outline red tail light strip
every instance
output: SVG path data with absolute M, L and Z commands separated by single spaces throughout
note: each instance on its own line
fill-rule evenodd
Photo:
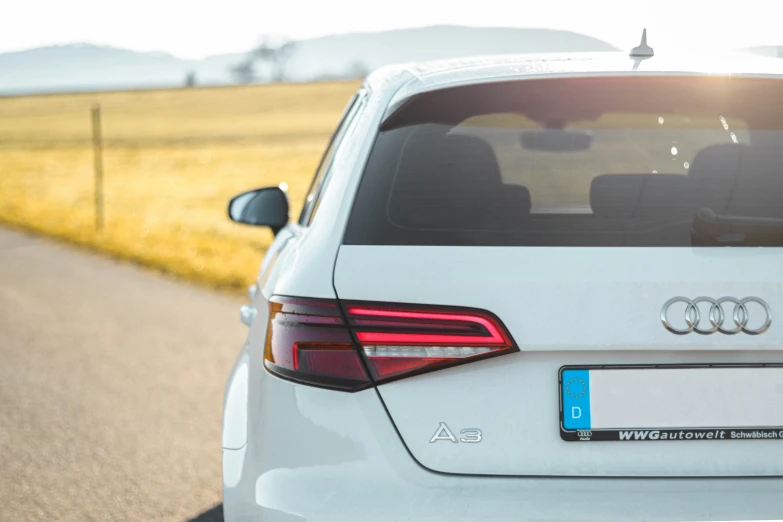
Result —
M 477 324 L 484 328 L 488 335 L 455 335 L 416 333 L 357 332 L 357 337 L 362 343 L 373 344 L 396 345 L 459 345 L 466 346 L 509 345 L 509 340 L 505 335 L 493 322 L 486 318 L 478 315 L 471 315 L 417 311 L 407 311 L 353 307 L 348 309 L 348 313 L 351 317 L 355 315 L 394 318 L 445 321 L 448 328 L 448 323 L 460 322 Z
M 463 309 L 449 309 L 433 310 L 429 307 L 410 305 L 391 305 L 383 303 L 355 303 L 346 307 L 349 323 L 362 347 L 362 351 L 374 381 L 380 383 L 518 351 L 518 350 L 498 319 L 483 311 Z

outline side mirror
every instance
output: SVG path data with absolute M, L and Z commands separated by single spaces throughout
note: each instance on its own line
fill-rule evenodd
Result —
M 289 222 L 289 207 L 286 194 L 278 187 L 266 187 L 242 193 L 231 200 L 228 207 L 228 215 L 233 222 L 256 226 L 269 226 L 275 235 Z

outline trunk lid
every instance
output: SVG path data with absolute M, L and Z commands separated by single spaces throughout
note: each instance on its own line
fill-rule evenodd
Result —
M 775 322 L 761 335 L 736 334 L 676 335 L 665 329 L 660 319 L 662 305 L 673 296 L 761 297 L 773 311 L 783 310 L 783 249 L 669 248 L 608 249 L 342 246 L 335 271 L 335 285 L 340 299 L 473 307 L 491 311 L 499 317 L 513 337 L 521 352 L 380 385 L 378 391 L 405 444 L 420 464 L 439 472 L 499 475 L 586 476 L 766 476 L 783 474 L 783 445 L 767 440 L 722 441 L 616 442 L 565 442 L 560 435 L 558 374 L 562 366 L 734 363 L 782 363 L 783 332 Z M 479 444 L 430 442 L 443 421 L 457 437 L 462 429 L 481 429 L 483 439 Z M 761 327 L 763 308 L 749 306 L 748 328 Z M 673 326 L 685 329 L 684 305 L 668 312 Z M 731 394 L 730 388 L 715 393 Z

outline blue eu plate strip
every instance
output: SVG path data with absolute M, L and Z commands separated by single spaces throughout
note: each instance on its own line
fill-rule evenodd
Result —
M 590 387 L 589 370 L 564 370 L 562 373 L 562 386 L 563 418 L 564 428 L 568 430 L 587 430 L 591 429 L 590 407 Z

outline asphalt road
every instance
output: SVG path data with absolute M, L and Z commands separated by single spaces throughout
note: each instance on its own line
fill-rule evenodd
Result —
M 245 335 L 237 314 L 242 299 L 219 295 L 43 239 L 0 229 L 0 520 L 88 520 L 179 521 L 195 519 L 201 522 L 222 520 L 220 448 L 221 411 L 224 382 Z

